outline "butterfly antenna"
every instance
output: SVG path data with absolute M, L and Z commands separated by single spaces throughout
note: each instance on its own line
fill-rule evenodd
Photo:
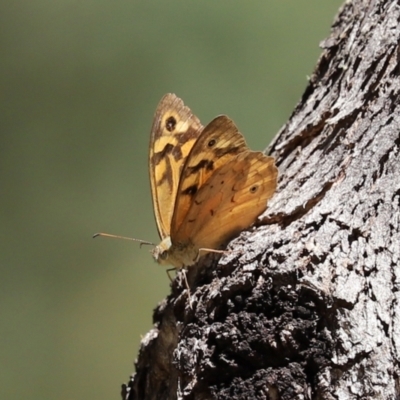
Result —
M 140 247 L 143 245 L 150 245 L 155 246 L 157 245 L 151 242 L 133 238 L 117 235 L 110 234 L 104 233 L 95 233 L 93 236 L 93 238 L 100 237 L 98 236 L 120 239 L 135 241 L 140 243 Z

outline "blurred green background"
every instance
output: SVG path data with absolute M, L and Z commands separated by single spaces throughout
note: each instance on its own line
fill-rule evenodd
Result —
M 90 238 L 94 232 L 103 231 L 154 241 L 158 240 L 152 209 L 147 168 L 148 141 L 153 114 L 159 100 L 167 92 L 176 92 L 205 124 L 222 112 L 233 118 L 253 149 L 263 149 L 291 113 L 302 93 L 320 53 L 319 42 L 328 36 L 331 23 L 342 1 L 289 0 L 283 1 L 131 1 L 5 0 L 0 7 L 1 34 L 0 81 L 1 110 L 0 185 L 1 194 L 0 311 L 0 399 L 118 399 L 120 387 L 132 371 L 141 337 L 152 327 L 152 309 L 169 293 L 169 280 L 163 268 L 154 264 L 147 249 L 130 242 Z

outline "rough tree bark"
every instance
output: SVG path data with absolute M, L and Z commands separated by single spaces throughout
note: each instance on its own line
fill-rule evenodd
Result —
M 154 313 L 155 328 L 143 339 L 134 374 L 122 393 L 125 399 L 400 399 L 400 270 L 397 266 L 400 254 L 399 206 L 400 202 L 400 80 L 399 76 L 400 2 L 392 0 L 352 0 L 344 4 L 334 22 L 330 37 L 322 43 L 323 52 L 301 100 L 287 124 L 281 130 L 270 148 L 270 153 L 276 157 L 280 173 L 278 190 L 257 228 L 244 233 L 231 244 L 244 253 L 227 256 L 218 262 L 208 259 L 189 271 L 192 289 L 192 309 L 189 304 L 180 276 L 173 284 L 173 292 Z

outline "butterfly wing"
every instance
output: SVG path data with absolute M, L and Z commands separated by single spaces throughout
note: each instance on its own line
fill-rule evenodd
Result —
M 194 197 L 189 210 L 184 219 L 178 232 L 171 238 L 178 243 L 192 243 L 197 249 L 204 248 L 217 249 L 223 244 L 251 225 L 262 212 L 266 209 L 268 201 L 276 190 L 276 186 L 278 171 L 274 163 L 274 158 L 266 156 L 260 152 L 245 151 L 239 154 L 232 160 L 215 171 Z
M 186 159 L 195 142 L 202 131 L 203 127 L 197 117 L 193 115 L 190 109 L 184 105 L 183 101 L 173 94 L 167 94 L 161 100 L 156 110 L 151 132 L 149 156 L 149 166 L 151 187 L 155 217 L 159 233 L 162 239 L 170 235 L 170 230 L 172 218 L 181 172 Z
M 181 232 L 181 226 L 185 223 L 187 214 L 197 194 L 212 175 L 222 166 L 235 158 L 240 153 L 248 150 L 244 139 L 242 135 L 238 130 L 233 121 L 226 116 L 218 116 L 206 126 L 193 146 L 187 158 L 181 174 L 171 227 L 171 237 L 173 242 L 177 238 L 177 234 Z

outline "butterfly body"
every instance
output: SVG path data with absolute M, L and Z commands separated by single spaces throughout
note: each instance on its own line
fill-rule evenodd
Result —
M 199 121 L 177 96 L 167 93 L 160 102 L 155 114 L 150 143 L 150 178 L 155 215 L 158 228 L 162 241 L 153 251 L 153 257 L 161 264 L 170 264 L 177 268 L 193 265 L 198 260 L 201 249 L 217 250 L 230 239 L 251 225 L 265 209 L 276 188 L 277 170 L 273 159 L 260 152 L 253 152 L 247 146 L 243 137 L 231 120 L 225 116 L 219 116 L 213 120 L 204 128 Z
M 162 240 L 160 244 L 155 247 L 152 252 L 153 257 L 155 261 L 162 265 L 171 265 L 178 269 L 180 268 L 187 267 L 192 265 L 198 260 L 199 256 L 199 251 L 194 245 L 189 243 L 181 244 L 173 244 L 170 237 L 166 237 L 166 238 Z

